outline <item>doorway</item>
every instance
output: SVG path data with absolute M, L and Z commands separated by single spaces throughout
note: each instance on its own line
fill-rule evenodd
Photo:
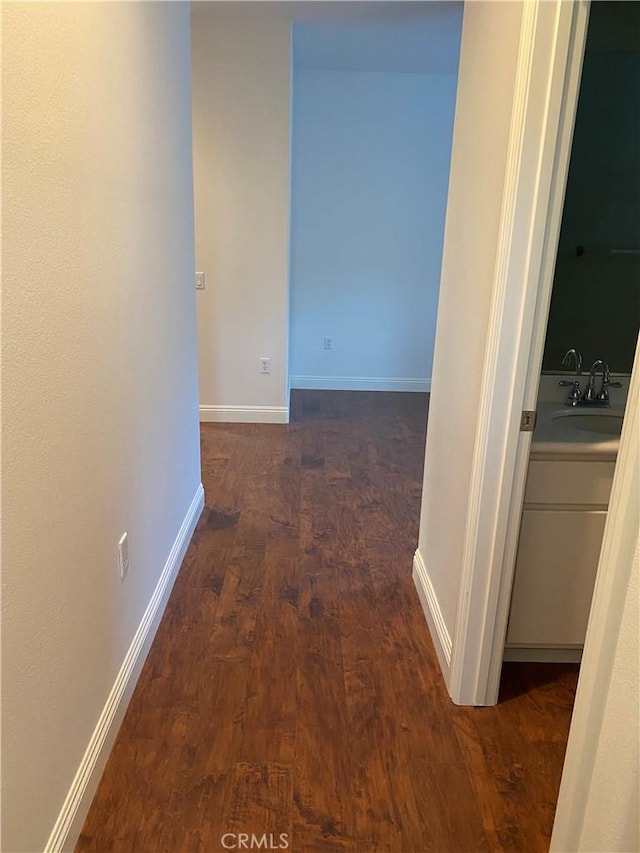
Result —
M 593 4 L 591 8 L 553 284 L 536 408 L 537 420 L 531 447 L 506 640 L 505 660 L 580 661 L 585 637 L 640 322 L 637 282 L 640 278 L 640 102 L 632 95 L 640 90 L 640 5 L 613 2 Z
M 292 61 L 289 360 L 291 389 L 428 393 L 430 389 L 462 20 L 462 3 L 446 4 L 420 4 L 393 15 L 385 7 L 329 13 L 324 20 L 292 20 Z

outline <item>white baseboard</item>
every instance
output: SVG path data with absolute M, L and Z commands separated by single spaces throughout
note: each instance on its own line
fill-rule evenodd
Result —
M 451 659 L 452 641 L 449 633 L 434 589 L 424 562 L 419 550 L 415 551 L 413 562 L 413 571 L 412 575 L 425 616 L 431 636 L 445 680 L 448 681 Z
M 583 652 L 582 647 L 567 647 L 563 648 L 537 647 L 510 647 L 508 646 L 504 648 L 503 659 L 506 662 L 529 662 L 552 663 L 577 663 L 581 662 Z
M 132 641 L 99 719 L 64 803 L 45 847 L 45 853 L 55 853 L 73 849 L 81 830 L 117 733 L 166 605 L 172 587 L 197 522 L 204 507 L 204 490 L 200 484 L 186 514 L 172 547 L 155 589 Z
M 431 379 L 351 377 L 311 376 L 299 375 L 290 377 L 290 388 L 295 389 L 365 391 L 395 391 L 418 392 L 429 392 L 431 388 Z
M 242 406 L 220 405 L 200 405 L 200 422 L 227 423 L 270 423 L 285 424 L 289 423 L 289 410 L 287 406 Z

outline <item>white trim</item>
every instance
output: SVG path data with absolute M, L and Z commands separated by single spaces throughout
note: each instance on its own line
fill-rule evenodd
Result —
M 582 504 L 576 503 L 544 503 L 526 502 L 526 510 L 538 511 L 571 512 L 579 511 L 598 512 L 606 512 L 608 508 L 608 504 L 598 503 L 586 503 Z M 591 460 L 586 460 L 593 462 L 593 457 Z
M 287 214 L 287 264 L 286 287 L 286 324 L 285 347 L 285 379 L 286 399 L 290 400 L 291 380 L 290 374 L 291 336 L 291 305 L 292 295 L 291 291 L 292 251 L 292 223 L 293 217 L 292 213 L 293 197 L 292 189 L 293 183 L 293 148 L 294 96 L 294 21 L 289 22 L 289 78 L 288 82 L 289 90 L 289 130 L 288 135 Z M 287 411 L 287 424 L 289 421 L 289 416 Z
M 199 405 L 200 422 L 223 423 L 264 423 L 285 424 L 289 423 L 289 408 L 285 406 L 265 406 Z
M 549 133 L 542 137 L 542 145 L 554 149 L 552 158 L 547 154 L 552 170 L 548 188 L 541 184 L 533 204 L 547 204 L 544 224 L 539 224 L 544 236 L 540 252 L 540 264 L 537 283 L 531 278 L 528 282 L 537 289 L 524 386 L 524 396 L 518 410 L 531 410 L 537 407 L 543 355 L 566 187 L 578 101 L 589 14 L 589 1 L 580 0 L 563 11 L 565 19 L 559 21 L 558 36 L 551 61 L 550 90 L 544 121 L 549 124 Z M 531 457 L 531 433 L 520 433 L 517 442 L 512 488 L 507 517 L 495 619 L 484 698 L 485 704 L 494 704 L 498 698 L 504 648 L 520 529 L 528 465 Z M 521 365 L 526 357 L 522 350 L 519 355 Z M 554 135 L 554 116 L 558 122 Z
M 545 237 L 547 233 L 547 205 L 555 172 L 563 183 L 566 165 L 558 162 L 556 156 L 562 111 L 565 103 L 574 10 L 573 4 L 532 0 L 523 4 L 523 14 L 492 301 L 466 527 L 462 569 L 448 686 L 454 703 L 469 705 L 496 704 L 514 567 L 515 544 L 510 535 L 514 513 L 520 517 L 531 434 L 519 431 L 534 323 Z
M 183 520 L 155 589 L 135 634 L 90 740 L 75 777 L 45 847 L 45 853 L 57 853 L 74 846 L 87 814 L 101 775 L 166 605 L 171 589 L 199 517 L 204 507 L 204 489 L 200 484 Z
M 341 390 L 354 391 L 394 391 L 417 392 L 429 392 L 431 388 L 431 379 L 405 378 L 313 376 L 298 375 L 290 378 L 291 389 Z
M 504 651 L 503 661 L 508 662 L 577 663 L 581 661 L 583 651 L 581 647 L 550 648 L 548 647 L 513 647 L 507 646 Z
M 551 851 L 576 851 L 581 849 L 581 834 L 590 795 L 597 750 L 609 748 L 606 734 L 603 730 L 606 702 L 618 644 L 618 639 L 633 562 L 638 560 L 637 550 L 640 546 L 640 342 L 639 338 L 615 473 L 586 636 L 583 656 L 551 842 Z M 636 725 L 630 710 L 629 725 Z
M 446 681 L 450 665 L 452 642 L 432 583 L 420 551 L 416 550 L 413 560 L 413 571 L 412 576 L 425 616 L 440 665 Z
M 525 405 L 535 407 L 541 389 L 551 382 L 555 393 L 559 391 L 556 381 L 556 375 L 561 379 L 560 372 L 542 374 L 542 364 L 558 246 L 558 241 L 563 214 L 569 162 L 571 153 L 589 17 L 589 0 L 580 0 L 574 4 L 573 29 L 568 47 L 566 88 L 559 123 L 557 150 L 557 162 L 551 188 L 549 192 L 547 234 L 542 259 L 535 321 L 532 337 L 528 372 L 525 391 Z

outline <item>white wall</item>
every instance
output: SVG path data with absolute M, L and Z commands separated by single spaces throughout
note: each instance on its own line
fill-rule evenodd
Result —
M 307 69 L 438 74 L 457 74 L 463 4 L 462 0 L 430 0 L 426 3 L 399 3 L 395 0 L 361 0 L 356 3 L 312 3 L 285 4 L 293 9 L 290 17 L 295 21 L 293 44 L 295 69 Z
M 599 853 L 603 851 L 636 851 L 640 849 L 640 816 L 638 806 L 640 802 L 639 776 L 640 750 L 640 696 L 639 691 L 640 677 L 639 654 L 640 622 L 639 613 L 640 591 L 640 542 L 638 542 L 629 581 L 607 696 L 604 715 L 595 754 L 589 793 L 585 806 L 585 817 L 576 849 L 585 853 Z
M 598 853 L 602 851 L 629 853 L 640 850 L 639 777 L 640 773 L 640 365 L 640 343 L 637 348 L 599 563 L 559 794 L 550 848 L 555 853 Z
M 294 73 L 292 167 L 290 371 L 292 387 L 428 390 L 431 375 L 456 85 L 454 74 L 375 73 L 295 68 Z M 332 350 L 323 349 L 323 336 L 332 337 Z
M 192 8 L 192 52 L 196 268 L 206 274 L 206 290 L 198 293 L 198 327 L 201 416 L 205 419 L 287 420 L 288 398 L 287 362 L 290 81 L 290 33 L 288 19 L 269 10 L 270 5 L 193 3 Z M 272 373 L 268 376 L 259 374 L 259 358 L 272 358 Z
M 494 278 L 494 268 L 501 209 L 522 10 L 522 4 L 482 1 L 465 4 L 444 244 L 425 463 L 418 555 L 424 565 L 432 606 L 439 612 L 441 631 L 453 636 L 458 596 L 480 388 Z
M 3 95 L 3 473 L 2 850 L 42 851 L 200 481 L 197 412 L 188 5 L 145 3 L 3 4 L 2 61 Z M 116 542 L 125 529 L 130 535 L 130 572 L 122 583 L 116 567 Z

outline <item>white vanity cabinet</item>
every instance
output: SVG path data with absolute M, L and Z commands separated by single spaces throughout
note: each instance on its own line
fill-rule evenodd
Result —
M 602 540 L 615 462 L 586 459 L 530 460 L 520 533 L 504 659 L 537 660 L 556 660 L 578 659 L 584 641 Z

